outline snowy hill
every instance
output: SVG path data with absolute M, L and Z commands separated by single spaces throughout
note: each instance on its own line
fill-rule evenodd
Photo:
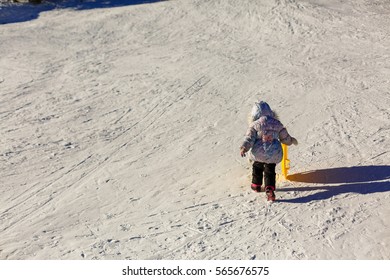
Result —
M 66 6 L 54 3 L 35 6 L 0 6 L 0 119 L 0 259 L 385 259 L 390 259 L 390 164 L 389 141 L 390 97 L 390 2 L 385 0 L 367 1 L 208 0 L 174 0 L 139 4 L 132 1 L 114 1 L 78 8 L 77 0 Z M 239 156 L 239 148 L 247 127 L 247 116 L 254 101 L 259 99 L 267 101 L 300 144 L 289 149 L 291 162 L 290 181 L 278 179 L 275 204 L 267 204 L 263 195 L 250 191 L 250 164 Z

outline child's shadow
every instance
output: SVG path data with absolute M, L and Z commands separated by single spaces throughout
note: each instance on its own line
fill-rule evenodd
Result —
M 41 13 L 52 10 L 57 9 L 57 10 L 62 9 L 87 10 L 105 8 L 109 8 L 145 4 L 151 4 L 165 0 L 70 0 L 66 1 L 58 0 L 45 0 L 41 4 L 19 3 L 10 3 L 0 6 L 0 24 L 8 24 L 28 21 L 37 19 Z
M 306 172 L 289 175 L 287 179 L 294 182 L 315 183 L 326 185 L 318 186 L 295 188 L 281 188 L 277 191 L 307 191 L 324 190 L 304 197 L 302 197 L 291 199 L 281 199 L 276 201 L 282 202 L 297 203 L 306 203 L 312 201 L 327 199 L 340 194 L 347 193 L 353 193 L 366 194 L 390 191 L 390 181 L 383 181 L 390 179 L 390 166 L 357 166 L 353 167 L 349 167 L 326 169 Z M 325 184 L 341 184 L 339 185 L 327 185 Z

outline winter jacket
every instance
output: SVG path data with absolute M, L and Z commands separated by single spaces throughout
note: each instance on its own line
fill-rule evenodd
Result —
M 292 138 L 283 125 L 277 118 L 275 113 L 270 108 L 268 104 L 264 102 L 256 103 L 252 110 L 252 122 L 248 129 L 241 147 L 245 148 L 245 153 L 251 149 L 250 158 L 255 161 L 267 163 L 278 163 L 282 161 L 283 153 L 281 143 L 288 145 L 292 145 Z

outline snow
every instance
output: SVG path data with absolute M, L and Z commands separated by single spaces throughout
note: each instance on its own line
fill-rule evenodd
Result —
M 275 0 L 262 1 L 248 0 L 174 0 L 170 1 L 117 1 L 53 2 L 36 6 L 2 4 L 0 10 L 0 132 L 0 259 L 348 259 L 390 259 L 390 142 L 389 138 L 390 96 L 390 3 L 386 0 L 365 1 Z M 276 202 L 268 205 L 264 195 L 250 191 L 250 164 L 239 156 L 239 148 L 247 127 L 247 116 L 254 102 L 259 99 L 267 101 L 300 144 L 289 149 L 291 165 L 289 182 L 278 177 Z

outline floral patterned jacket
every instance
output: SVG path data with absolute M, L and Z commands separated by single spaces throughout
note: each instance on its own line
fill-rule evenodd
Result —
M 254 115 L 255 107 L 252 111 L 252 116 L 257 119 L 250 124 L 241 147 L 243 147 L 245 152 L 251 150 L 250 159 L 260 162 L 269 163 L 278 163 L 282 161 L 283 153 L 281 143 L 288 145 L 292 145 L 292 138 L 283 125 L 277 118 L 275 113 L 271 111 L 267 103 L 266 102 L 256 103 L 259 109 Z

